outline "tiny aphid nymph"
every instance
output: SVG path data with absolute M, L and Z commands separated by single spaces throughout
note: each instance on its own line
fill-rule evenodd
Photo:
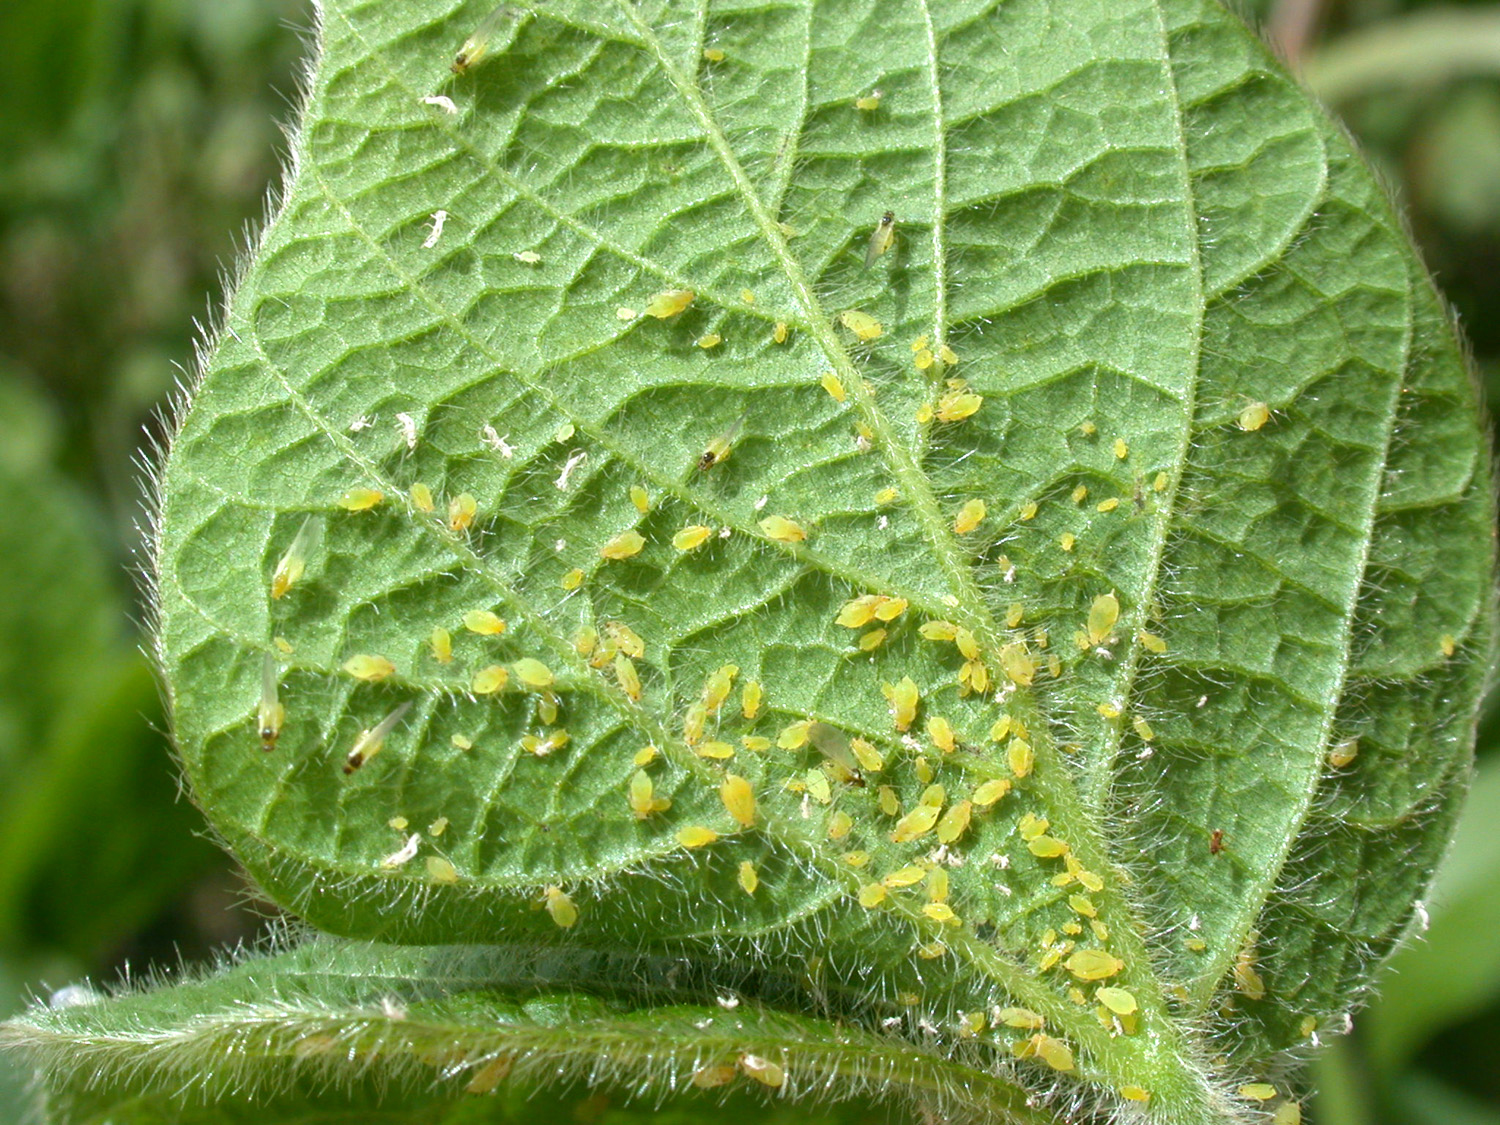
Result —
M 895 238 L 896 218 L 893 211 L 885 211 L 868 241 L 865 258 L 865 267 L 868 268 L 891 248 Z
M 278 666 L 274 655 L 267 651 L 263 659 L 262 693 L 258 709 L 258 732 L 263 751 L 270 752 L 275 750 L 284 718 L 284 708 L 278 698 Z

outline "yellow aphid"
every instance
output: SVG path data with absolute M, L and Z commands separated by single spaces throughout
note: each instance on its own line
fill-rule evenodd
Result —
M 1301 1107 L 1299 1103 L 1289 1101 L 1283 1103 L 1277 1107 L 1272 1117 L 1271 1125 L 1301 1125 L 1302 1119 Z
M 1101 987 L 1096 992 L 1096 998 L 1105 1008 L 1118 1015 L 1130 1015 L 1138 1010 L 1138 1004 L 1134 995 L 1125 989 L 1114 987 Z
M 820 384 L 835 401 L 841 404 L 845 402 L 847 393 L 842 382 L 834 372 L 829 371 L 824 373 L 820 380 Z
M 462 532 L 468 529 L 473 524 L 477 511 L 477 500 L 470 494 L 464 491 L 451 499 L 448 506 L 448 527 L 455 532 Z
M 641 680 L 633 662 L 623 653 L 617 653 L 613 667 L 616 679 L 620 687 L 632 701 L 640 701 L 643 692 Z
M 725 53 L 722 49 L 714 48 L 705 48 L 702 53 L 703 57 L 706 61 L 715 63 L 724 61 Z
M 690 525 L 675 533 L 671 541 L 674 548 L 681 552 L 688 552 L 696 549 L 708 540 L 712 534 L 712 530 L 708 527 L 700 525 Z
M 886 816 L 897 816 L 900 811 L 900 804 L 894 789 L 887 785 L 881 785 L 878 790 L 877 796 L 880 809 Z
M 599 637 L 598 631 L 591 626 L 583 626 L 574 635 L 573 642 L 575 650 L 583 657 L 591 657 L 598 647 Z
M 425 859 L 425 864 L 429 879 L 433 884 L 448 885 L 456 884 L 459 880 L 458 872 L 452 863 L 445 858 L 438 856 L 430 856 Z
M 1256 969 L 1256 954 L 1253 942 L 1243 947 L 1237 955 L 1232 974 L 1236 990 L 1252 1000 L 1259 1000 L 1264 998 L 1266 991 L 1263 979 Z
M 1048 835 L 1039 835 L 1028 842 L 1028 849 L 1031 853 L 1039 858 L 1056 858 L 1067 854 L 1069 850 L 1068 845 L 1064 842 Z
M 630 487 L 629 496 L 637 511 L 644 515 L 650 511 L 650 499 L 646 490 L 638 485 Z
M 1267 1083 L 1254 1083 L 1243 1085 L 1237 1089 L 1241 1097 L 1251 1100 L 1264 1101 L 1277 1096 L 1278 1092 L 1276 1087 Z
M 1080 504 L 1087 498 L 1088 492 L 1088 488 L 1084 485 L 1080 484 L 1071 492 L 1071 499 L 1073 503 Z
M 943 902 L 947 900 L 950 889 L 950 882 L 947 869 L 940 866 L 928 870 L 925 880 L 929 900 L 935 902 Z
M 829 804 L 832 798 L 831 788 L 828 776 L 823 768 L 815 766 L 808 769 L 803 776 L 804 789 L 807 793 L 821 804 Z
M 682 846 L 692 849 L 700 848 L 714 842 L 719 839 L 719 834 L 713 830 L 703 826 L 692 825 L 684 827 L 678 831 L 676 838 Z
M 955 533 L 962 535 L 973 531 L 983 522 L 987 513 L 987 506 L 982 499 L 975 498 L 968 501 L 962 506 L 957 515 L 953 525 Z
M 1019 1058 L 1037 1057 L 1051 1068 L 1060 1072 L 1071 1072 L 1074 1068 L 1074 1059 L 1071 1049 L 1061 1040 L 1040 1033 L 1012 1044 L 1012 1053 Z
M 883 333 L 883 328 L 879 321 L 868 314 L 858 310 L 847 310 L 839 315 L 840 322 L 860 340 L 867 342 L 879 338 Z
M 1012 716 L 1002 715 L 992 726 L 989 733 L 989 740 L 996 742 L 1001 742 L 1010 734 L 1013 724 Z
M 958 924 L 959 920 L 952 908 L 946 903 L 928 903 L 921 908 L 923 914 L 936 922 L 948 924 Z
M 796 543 L 805 541 L 807 537 L 806 531 L 795 522 L 779 515 L 772 515 L 759 521 L 759 527 L 768 538 L 779 542 Z
M 1154 479 L 1152 485 L 1153 491 L 1160 493 L 1167 489 L 1169 482 L 1169 478 L 1166 472 L 1162 471 L 1157 474 Z
M 757 806 L 752 784 L 745 778 L 735 774 L 728 774 L 719 789 L 721 799 L 731 818 L 743 828 L 753 827 L 756 819 Z
M 974 415 L 983 404 L 983 397 L 975 393 L 963 389 L 960 382 L 960 387 L 951 389 L 938 400 L 936 414 L 938 420 L 947 423 L 961 421 Z
M 870 94 L 857 97 L 854 104 L 857 109 L 863 112 L 873 112 L 879 108 L 883 95 L 882 91 L 878 89 L 873 89 Z
M 471 632 L 481 635 L 493 636 L 502 634 L 506 631 L 507 625 L 505 621 L 491 611 L 485 610 L 471 610 L 464 614 L 462 620 L 465 627 Z
M 903 732 L 908 730 L 915 719 L 920 699 L 920 691 L 911 677 L 907 676 L 894 685 L 882 684 L 882 690 L 891 707 L 893 721 L 897 730 Z
M 934 744 L 944 753 L 952 753 L 956 747 L 955 735 L 950 725 L 946 719 L 940 716 L 933 716 L 928 719 L 927 726 L 928 733 Z
M 1069 895 L 1068 901 L 1071 908 L 1078 913 L 1089 918 L 1095 918 L 1097 914 L 1097 907 L 1087 896 L 1080 894 Z
M 1137 1085 L 1124 1085 L 1119 1088 L 1119 1095 L 1127 1100 L 1144 1103 L 1150 1100 L 1151 1095 L 1148 1091 Z
M 400 705 L 373 728 L 362 731 L 356 739 L 343 767 L 343 773 L 348 774 L 352 773 L 378 754 L 383 747 L 385 740 L 413 704 L 409 701 Z
M 1022 642 L 1013 642 L 1002 646 L 999 655 L 1002 670 L 1013 683 L 1023 687 L 1030 686 L 1034 679 L 1036 672 L 1035 662 Z
M 777 741 L 777 746 L 783 749 L 793 750 L 801 748 L 806 745 L 809 739 L 812 722 L 804 720 L 792 723 L 780 731 Z
M 732 1066 L 707 1066 L 696 1070 L 691 1077 L 690 1082 L 696 1088 L 708 1089 L 723 1086 L 734 1080 L 737 1072 Z
M 451 68 L 455 74 L 463 75 L 484 60 L 490 54 L 490 44 L 495 32 L 504 20 L 514 15 L 514 9 L 503 3 L 482 20 L 473 34 L 467 38 L 453 60 Z
M 1113 452 L 1116 458 L 1123 460 L 1128 456 L 1129 450 L 1128 443 L 1122 438 L 1116 438 L 1113 444 Z
M 1088 890 L 1093 893 L 1100 893 L 1104 887 L 1103 879 L 1096 874 L 1080 868 L 1076 873 L 1077 880 Z
M 883 215 L 871 235 L 867 245 L 865 259 L 865 268 L 872 266 L 876 260 L 887 252 L 895 241 L 896 219 L 894 212 L 887 210 Z
M 717 333 L 708 333 L 699 337 L 695 342 L 698 347 L 705 350 L 711 349 L 719 345 L 722 341 L 721 335 Z
M 887 629 L 875 629 L 861 636 L 858 643 L 860 650 L 866 652 L 874 651 L 884 643 L 888 635 Z
M 1142 631 L 1137 634 L 1137 639 L 1143 648 L 1154 654 L 1161 654 L 1166 652 L 1167 646 L 1164 639 L 1152 633 Z
M 829 839 L 840 840 L 846 837 L 853 827 L 853 820 L 848 814 L 841 811 L 835 811 L 829 819 L 827 831 Z
M 969 800 L 960 800 L 950 807 L 940 820 L 936 828 L 936 836 L 940 843 L 949 844 L 959 839 L 968 828 L 971 820 L 973 806 Z
M 262 692 L 257 713 L 257 729 L 263 751 L 270 752 L 275 750 L 279 737 L 285 714 L 284 706 L 280 703 L 278 695 L 278 666 L 274 656 L 268 652 L 263 655 L 262 680 Z
M 758 716 L 764 697 L 764 690 L 759 680 L 747 680 L 742 689 L 741 706 L 741 713 L 746 720 L 753 720 Z
M 710 715 L 717 712 L 731 692 L 733 681 L 739 670 L 737 665 L 727 664 L 722 666 L 711 675 L 704 686 L 703 703 Z
M 1103 513 L 1108 513 L 1118 509 L 1120 500 L 1112 497 L 1103 501 L 1096 505 L 1096 511 Z
M 876 504 L 882 506 L 887 506 L 894 503 L 898 500 L 900 495 L 899 490 L 893 487 L 887 487 L 878 491 L 875 495 L 874 499 Z
M 854 850 L 846 853 L 843 857 L 844 862 L 849 866 L 856 869 L 865 867 L 871 858 L 868 852 L 861 850 Z
M 558 730 L 549 733 L 545 738 L 535 735 L 526 735 L 521 738 L 521 746 L 530 753 L 537 757 L 545 757 L 569 744 L 572 736 L 565 730 Z M 543 716 L 544 721 L 553 721 L 555 714 L 550 718 Z
M 644 308 L 646 314 L 658 319 L 666 319 L 682 312 L 692 304 L 697 294 L 691 289 L 677 289 L 660 292 L 651 297 Z
M 339 506 L 351 512 L 357 512 L 369 510 L 380 504 L 385 495 L 379 490 L 363 487 L 357 487 L 347 491 L 338 502 Z
M 981 807 L 991 807 L 1011 791 L 1012 785 L 1010 779 L 1000 778 L 994 778 L 981 783 L 974 792 L 972 799 L 973 805 Z
M 454 747 L 463 751 L 467 751 L 472 750 L 473 746 L 472 740 L 465 736 L 460 734 L 455 734 L 450 737 L 450 742 Z
M 1456 638 L 1450 634 L 1444 634 L 1440 639 L 1440 651 L 1445 658 L 1453 656 L 1456 650 Z
M 576 590 L 581 586 L 585 578 L 585 572 L 579 568 L 572 568 L 564 574 L 560 580 L 560 587 L 566 591 Z
M 1357 759 L 1359 748 L 1359 742 L 1357 738 L 1351 738 L 1336 744 L 1329 752 L 1329 764 L 1336 769 L 1344 769 Z
M 739 1060 L 739 1070 L 744 1071 L 746 1077 L 772 1089 L 779 1089 L 786 1084 L 786 1071 L 781 1065 L 762 1058 L 758 1055 L 740 1055 Z
M 1263 402 L 1250 402 L 1243 410 L 1238 417 L 1238 427 L 1245 431 L 1255 431 L 1263 427 L 1270 417 L 1269 407 Z
M 773 330 L 773 341 L 778 344 L 785 343 L 788 337 L 788 325 L 783 321 L 777 321 Z
M 1090 646 L 1100 645 L 1108 641 L 1120 614 L 1120 603 L 1112 590 L 1093 599 L 1087 619 L 1087 639 Z
M 450 632 L 446 629 L 441 627 L 435 627 L 429 637 L 429 646 L 434 659 L 440 663 L 447 664 L 452 661 L 452 640 Z
M 835 619 L 835 623 L 848 629 L 858 629 L 874 620 L 876 611 L 883 599 L 881 595 L 862 595 L 845 603 Z
M 957 355 L 952 348 L 945 344 L 939 347 L 938 356 L 945 365 L 952 366 L 957 364 L 959 360 Z
M 702 740 L 707 714 L 706 708 L 700 703 L 694 703 L 688 707 L 684 715 L 683 726 L 683 733 L 684 741 L 690 746 L 695 746 Z
M 624 560 L 638 555 L 645 545 L 645 538 L 639 533 L 632 529 L 620 533 L 600 548 L 599 553 L 602 558 L 609 560 Z
M 939 816 L 940 808 L 928 805 L 919 805 L 899 820 L 890 836 L 891 840 L 896 843 L 904 843 L 916 839 L 934 828 Z
M 954 631 L 954 642 L 961 654 L 968 660 L 977 660 L 980 655 L 979 645 L 973 633 L 967 627 L 959 626 Z
M 924 880 L 926 876 L 926 869 L 915 865 L 911 865 L 886 875 L 882 880 L 882 884 L 889 888 L 900 888 L 912 886 Z
M 1200 938 L 1189 938 L 1184 942 L 1185 946 L 1189 951 L 1201 953 L 1207 951 L 1207 942 Z
M 700 757 L 712 760 L 726 761 L 734 757 L 735 751 L 732 745 L 726 742 L 718 740 L 708 740 L 695 747 L 695 753 Z
M 1151 742 L 1154 738 L 1154 730 L 1144 718 L 1140 716 L 1134 716 L 1132 719 L 1132 727 L 1139 738 L 1145 742 Z
M 424 513 L 430 513 L 434 510 L 435 504 L 433 495 L 429 486 L 421 482 L 417 482 L 410 487 L 409 494 L 413 505 L 420 511 Z
M 925 402 L 917 410 L 915 416 L 916 421 L 921 425 L 926 425 L 932 420 L 933 414 L 932 404 Z
M 358 654 L 345 661 L 342 666 L 343 670 L 355 678 L 369 682 L 376 682 L 386 679 L 397 671 L 394 665 L 387 657 L 368 654 Z
M 915 352 L 913 359 L 914 365 L 918 371 L 927 371 L 935 364 L 936 358 L 930 350 L 924 348 Z M 931 419 L 923 419 L 924 422 Z
M 872 909 L 886 900 L 887 896 L 887 887 L 881 883 L 870 883 L 862 886 L 858 893 L 859 904 L 866 909 Z
M 1033 813 L 1027 812 L 1020 817 L 1017 823 L 1019 833 L 1024 840 L 1031 840 L 1045 832 L 1051 823 L 1047 818 L 1037 816 Z
M 754 863 L 748 860 L 743 860 L 739 865 L 737 875 L 737 882 L 745 893 L 753 895 L 758 887 L 759 883 L 759 875 Z
M 551 687 L 555 681 L 552 671 L 542 662 L 534 658 L 526 657 L 513 663 L 512 669 L 519 680 L 528 687 L 540 689 Z
M 919 780 L 924 784 L 931 782 L 934 775 L 930 765 L 925 755 L 918 755 L 914 761 L 914 769 Z
M 491 665 L 482 669 L 474 675 L 471 685 L 471 691 L 477 695 L 484 695 L 493 694 L 500 691 L 507 685 L 509 678 L 509 672 L 505 667 L 498 665 Z
M 1063 963 L 1065 969 L 1079 980 L 1092 981 L 1108 979 L 1124 969 L 1124 962 L 1103 950 L 1093 949 L 1083 949 L 1072 953 Z
M 850 748 L 861 768 L 870 772 L 878 772 L 884 768 L 884 759 L 876 747 L 862 737 L 855 737 L 850 744 Z
M 607 621 L 604 626 L 606 634 L 614 645 L 632 659 L 642 659 L 645 655 L 645 642 L 636 632 L 622 622 L 616 621 Z
M 570 897 L 556 885 L 548 885 L 544 890 L 544 902 L 545 908 L 555 924 L 564 929 L 572 927 L 578 921 L 578 910 Z
M 649 775 L 643 770 L 637 770 L 632 776 L 630 783 L 628 797 L 630 807 L 636 819 L 643 820 L 654 814 L 670 808 L 671 800 L 654 796 L 654 784 Z
M 648 745 L 637 751 L 633 756 L 633 763 L 639 767 L 644 767 L 651 764 L 659 756 L 659 752 L 654 745 Z
M 1121 712 L 1118 706 L 1113 703 L 1107 702 L 1098 704 L 1096 709 L 1100 716 L 1107 720 L 1114 720 L 1120 717 Z
M 316 516 L 309 516 L 303 522 L 285 553 L 278 562 L 273 574 L 270 593 L 273 599 L 281 599 L 304 575 L 308 555 L 314 551 L 322 533 L 323 520 Z
M 1000 1009 L 999 1016 L 1000 1023 L 1012 1028 L 1030 1030 L 1039 1030 L 1043 1028 L 1046 1022 L 1043 1016 L 1026 1008 L 1014 1007 Z
M 285 656 L 289 656 L 293 654 L 295 650 L 294 646 L 283 637 L 279 635 L 273 638 L 273 643 L 279 653 Z

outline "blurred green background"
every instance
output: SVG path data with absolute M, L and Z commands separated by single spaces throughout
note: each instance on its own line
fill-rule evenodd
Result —
M 312 15 L 305 0 L 0 0 L 0 495 L 0 557 L 8 570 L 0 611 L 0 1014 L 85 974 L 110 980 L 122 970 L 203 960 L 212 949 L 257 934 L 266 921 L 177 788 L 156 687 L 141 648 L 149 607 L 139 582 L 146 473 L 174 388 L 191 366 L 195 322 L 208 317 L 277 170 Z M 1468 331 L 1480 373 L 1493 398 L 1500 379 L 1500 6 L 1438 6 L 1405 0 L 1259 0 L 1249 14 L 1344 119 L 1403 202 L 1417 241 Z M 1464 825 L 1430 906 L 1431 931 L 1399 956 L 1375 1001 L 1316 1065 L 1318 1125 L 1500 1125 L 1500 737 L 1494 707 L 1481 730 L 1479 774 Z M 20 1076 L 0 1064 L 0 1120 L 16 1121 Z

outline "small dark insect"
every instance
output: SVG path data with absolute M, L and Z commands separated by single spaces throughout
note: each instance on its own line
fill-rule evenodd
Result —
M 748 416 L 748 412 L 741 415 L 726 432 L 713 440 L 700 455 L 696 463 L 698 470 L 705 471 L 728 459 L 735 439 Z
M 1214 829 L 1211 834 L 1209 846 L 1210 853 L 1216 855 L 1222 852 L 1224 848 L 1223 840 L 1225 832 L 1221 829 Z
M 893 211 L 885 211 L 868 242 L 864 268 L 869 268 L 877 259 L 889 250 L 894 240 L 896 219 Z

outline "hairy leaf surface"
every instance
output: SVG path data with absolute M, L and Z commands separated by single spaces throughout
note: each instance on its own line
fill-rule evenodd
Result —
M 187 776 L 215 828 L 274 899 L 335 933 L 410 943 L 505 941 L 713 956 L 802 981 L 799 1001 L 888 1033 L 984 1047 L 971 1065 L 1043 1089 L 1145 1094 L 1161 1120 L 1236 1119 L 1235 1085 L 1333 1028 L 1404 927 L 1450 829 L 1490 645 L 1490 481 L 1474 393 L 1450 325 L 1385 198 L 1343 137 L 1221 7 L 1196 0 L 711 4 L 549 3 L 493 20 L 486 58 L 455 77 L 448 63 L 492 5 L 328 2 L 287 193 L 241 282 L 167 463 L 159 545 L 160 646 Z M 257 732 L 267 659 L 286 715 L 269 753 Z M 1002 1008 L 1037 1012 L 1061 1076 Z

